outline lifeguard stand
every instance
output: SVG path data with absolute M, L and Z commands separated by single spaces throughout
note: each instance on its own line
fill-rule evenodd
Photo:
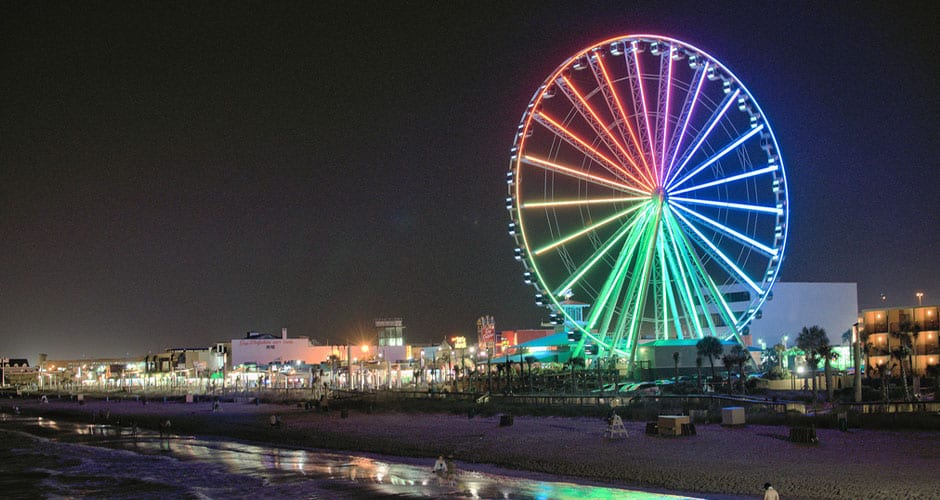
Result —
M 611 418 L 607 429 L 604 434 L 604 437 L 609 439 L 620 438 L 626 438 L 628 435 L 623 423 L 622 419 L 618 414 L 613 414 Z

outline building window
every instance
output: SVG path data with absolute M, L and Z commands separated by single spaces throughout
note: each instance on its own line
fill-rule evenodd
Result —
M 724 294 L 725 301 L 729 303 L 742 302 L 747 302 L 751 299 L 749 291 L 740 291 L 738 292 L 730 292 Z

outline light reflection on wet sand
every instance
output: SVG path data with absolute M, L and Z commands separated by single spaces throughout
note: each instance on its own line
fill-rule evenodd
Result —
M 151 431 L 109 425 L 77 424 L 33 417 L 25 418 L 5 416 L 2 420 L 5 428 L 15 427 L 27 432 L 38 429 L 36 433 L 63 443 L 77 443 L 133 452 L 144 457 L 158 455 L 186 463 L 191 468 L 197 464 L 221 468 L 226 474 L 256 479 L 258 494 L 270 494 L 271 488 L 310 498 L 334 495 L 349 498 L 399 497 L 408 498 L 474 498 L 541 499 L 623 498 L 628 499 L 666 498 L 695 498 L 678 494 L 655 493 L 627 490 L 599 485 L 547 480 L 537 475 L 527 475 L 474 464 L 455 463 L 451 474 L 440 478 L 430 471 L 431 464 L 416 460 L 337 453 L 317 450 L 293 449 L 242 443 L 223 439 L 209 439 L 175 435 L 165 438 Z M 176 482 L 180 477 L 160 477 L 160 471 L 153 471 L 157 481 Z M 212 497 L 211 493 L 203 490 L 202 494 Z M 248 494 L 243 484 L 241 493 Z

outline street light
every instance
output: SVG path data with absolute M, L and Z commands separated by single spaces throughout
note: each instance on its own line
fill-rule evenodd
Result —
M 916 292 L 915 294 L 918 300 L 918 306 L 922 306 L 922 299 L 925 294 L 923 293 L 925 292 Z

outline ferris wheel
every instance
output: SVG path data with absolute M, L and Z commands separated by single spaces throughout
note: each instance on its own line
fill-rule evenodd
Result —
M 522 116 L 511 151 L 507 207 L 511 215 L 509 231 L 518 244 L 514 256 L 525 265 L 524 280 L 536 288 L 536 304 L 552 309 L 552 316 L 572 328 L 578 350 L 591 343 L 605 356 L 624 356 L 633 361 L 640 339 L 697 339 L 708 335 L 737 340 L 768 298 L 780 268 L 786 243 L 788 211 L 786 179 L 779 148 L 768 120 L 750 91 L 728 68 L 702 50 L 677 40 L 655 35 L 630 35 L 606 40 L 583 50 L 566 60 L 538 88 Z M 588 306 L 584 313 L 571 314 L 571 300 Z

